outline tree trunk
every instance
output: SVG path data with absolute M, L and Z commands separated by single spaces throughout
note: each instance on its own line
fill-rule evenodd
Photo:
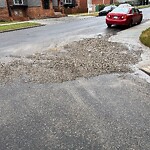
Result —
M 6 0 L 7 7 L 8 9 L 9 17 L 11 17 L 12 16 L 11 11 L 11 10 L 8 0 Z
M 148 5 L 149 1 L 150 0 L 146 0 L 146 5 Z

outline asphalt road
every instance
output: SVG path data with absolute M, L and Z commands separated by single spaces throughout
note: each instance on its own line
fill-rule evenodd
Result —
M 110 75 L 103 75 L 87 79 L 81 78 L 77 80 L 61 83 L 50 83 L 44 84 L 28 83 L 24 83 L 16 79 L 14 82 L 4 84 L 0 84 L 0 150 L 82 150 L 150 150 L 150 87 L 149 83 L 133 74 L 112 74 Z M 109 32 L 104 24 L 99 24 L 102 18 L 97 18 L 81 19 L 77 24 L 76 21 L 68 23 L 68 29 L 61 29 L 62 26 L 66 27 L 66 23 L 52 25 L 48 25 L 44 27 L 1 34 L 0 39 L 0 48 L 1 50 L 0 55 L 1 57 L 12 54 L 23 54 L 19 48 L 24 46 L 28 43 L 29 48 L 38 44 L 38 48 L 42 43 L 47 49 L 47 42 L 53 43 L 52 40 L 56 42 L 57 40 L 53 37 L 60 37 L 60 41 L 64 39 L 65 31 L 69 30 L 67 39 L 69 36 L 73 38 L 82 38 L 85 36 L 94 36 L 103 33 Z M 59 33 L 62 31 L 62 35 L 54 33 L 54 28 L 58 29 Z M 84 21 L 85 30 L 84 27 L 80 29 L 79 24 L 83 23 Z M 25 54 L 33 52 L 35 50 L 28 52 L 28 49 L 22 49 L 27 51 Z M 76 23 L 78 30 L 73 27 L 74 23 Z M 111 31 L 118 31 L 121 29 L 113 29 Z
M 37 52 L 42 52 L 43 50 L 47 50 L 56 48 L 64 45 L 72 41 L 74 41 L 85 38 L 94 37 L 100 35 L 111 33 L 115 34 L 117 32 L 122 30 L 122 27 L 121 29 L 117 28 L 108 29 L 105 23 L 105 16 L 101 17 L 77 17 L 79 18 L 72 17 L 68 17 L 71 19 L 64 19 L 64 22 L 62 19 L 55 21 L 55 19 L 50 19 L 46 21 L 46 26 L 35 28 L 30 29 L 11 32 L 5 33 L 1 33 L 0 36 L 0 57 L 14 55 L 18 55 L 23 56 Z M 150 12 L 150 8 L 146 8 L 148 9 L 142 9 L 144 16 L 144 22 L 148 19 L 150 18 L 149 16 Z
M 64 21 L 62 21 L 62 19 L 55 21 L 58 23 L 54 24 L 53 25 L 53 20 L 56 20 L 54 19 L 49 19 L 46 26 L 30 29 L 11 32 L 1 34 L 0 39 L 0 57 L 5 56 L 15 55 L 19 55 L 23 56 L 27 54 L 31 54 L 37 52 L 41 52 L 41 51 L 56 48 L 72 41 L 74 41 L 85 38 L 93 37 L 97 36 L 101 34 L 105 34 L 119 31 L 119 29 L 115 29 L 115 30 L 111 29 L 107 29 L 105 22 L 105 17 L 77 17 L 79 18 L 72 17 L 68 17 L 71 19 L 64 19 Z

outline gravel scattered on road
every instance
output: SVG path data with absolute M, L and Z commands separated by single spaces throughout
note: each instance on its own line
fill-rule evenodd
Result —
M 131 51 L 125 46 L 121 44 L 111 42 L 107 42 L 107 38 L 100 37 L 102 38 L 94 38 L 86 39 L 66 45 L 60 50 L 52 50 L 46 51 L 42 53 L 38 53 L 33 55 L 30 55 L 24 58 L 14 57 L 14 60 L 8 63 L 0 63 L 0 82 L 2 83 L 12 81 L 16 79 L 20 79 L 23 82 L 50 83 L 48 82 L 62 82 L 75 79 L 79 77 L 88 77 L 100 75 L 100 74 L 128 72 L 132 71 L 130 67 L 133 64 L 137 63 L 140 55 L 140 51 Z

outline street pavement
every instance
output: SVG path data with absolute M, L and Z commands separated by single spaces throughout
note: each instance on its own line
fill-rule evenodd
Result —
M 83 78 L 78 78 L 77 80 L 60 83 L 49 83 L 45 84 L 31 83 L 25 83 L 16 79 L 15 81 L 3 84 L 0 84 L 0 150 L 150 150 L 150 92 L 149 75 L 144 78 L 139 78 L 139 73 L 127 73 L 125 74 L 119 74 L 101 75 L 96 77 L 92 77 L 87 79 Z M 114 36 L 111 40 L 122 38 L 125 33 L 133 31 L 138 28 L 145 27 L 145 23 L 123 31 Z M 23 35 L 21 33 L 25 32 L 17 32 L 17 36 L 22 39 Z M 3 40 L 9 35 L 13 38 L 13 34 L 9 34 L 8 33 L 1 39 Z M 143 60 L 149 59 L 149 56 L 143 55 Z M 135 42 L 133 42 L 128 44 L 130 49 Z M 29 33 L 30 31 L 35 32 L 33 29 L 26 32 L 31 36 Z M 6 49 L 7 45 L 1 43 Z M 143 49 L 144 53 L 149 49 Z M 139 34 L 142 31 L 136 30 Z M 47 35 L 45 30 L 44 34 Z
M 0 40 L 0 60 L 3 56 L 4 57 L 8 59 L 12 56 L 20 56 L 24 57 L 31 54 L 36 53 L 40 53 L 44 51 L 54 49 L 58 49 L 63 46 L 74 41 L 77 41 L 86 38 L 96 37 L 103 34 L 103 35 L 106 34 L 114 32 L 115 33 L 121 30 L 119 29 L 114 29 L 112 28 L 111 30 L 107 29 L 105 22 L 105 17 L 68 17 L 70 18 L 66 18 L 60 19 L 62 18 L 52 19 L 54 18 L 40 21 L 44 23 L 46 22 L 46 26 L 39 27 L 30 29 L 11 32 L 3 33 L 1 33 Z

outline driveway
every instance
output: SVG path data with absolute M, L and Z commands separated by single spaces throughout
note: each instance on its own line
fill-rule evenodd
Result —
M 114 150 L 118 149 L 123 150 L 128 150 L 132 149 L 141 150 L 149 150 L 150 146 L 150 138 L 149 134 L 150 130 L 150 94 L 149 96 L 150 88 L 148 83 L 134 76 L 127 74 L 123 75 L 115 74 L 113 75 L 104 75 L 88 79 L 81 78 L 75 81 L 67 82 L 59 84 L 39 84 L 14 82 L 6 85 L 0 85 L 0 93 L 1 97 L 0 106 L 0 144 L 1 150 L 24 150 L 28 149 L 35 150 L 53 149 L 52 150 L 64 149 L 75 150 L 73 149 L 94 150 Z

